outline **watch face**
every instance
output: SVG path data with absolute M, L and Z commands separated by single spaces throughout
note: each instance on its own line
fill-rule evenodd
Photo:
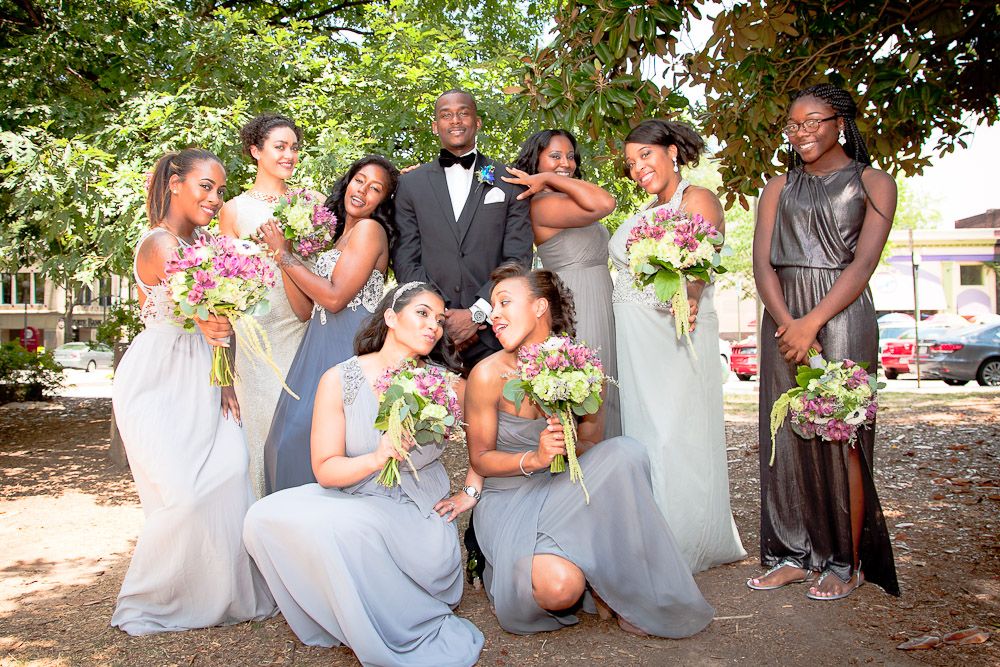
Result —
M 486 319 L 486 315 L 483 311 L 479 310 L 472 310 L 472 320 L 477 323 L 483 323 Z

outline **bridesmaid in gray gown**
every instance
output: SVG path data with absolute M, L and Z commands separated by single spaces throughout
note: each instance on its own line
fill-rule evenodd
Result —
M 463 591 L 462 564 L 454 518 L 476 501 L 461 491 L 449 499 L 449 477 L 439 458 L 444 447 L 429 445 L 410 452 L 420 480 L 403 464 L 399 485 L 388 488 L 375 481 L 388 458 L 400 459 L 385 435 L 373 427 L 379 403 L 372 386 L 382 373 L 405 358 L 440 360 L 455 370 L 459 367 L 444 335 L 444 300 L 431 285 L 409 282 L 389 293 L 358 335 L 355 356 L 325 373 L 319 383 L 312 433 L 312 464 L 319 483 L 283 490 L 256 502 L 245 519 L 244 543 L 263 574 L 289 626 L 304 644 L 319 646 L 349 645 L 363 665 L 395 666 L 464 667 L 477 663 L 484 637 L 470 621 L 453 615 Z M 470 471 L 466 483 L 481 489 L 481 478 Z
M 607 374 L 617 379 L 615 327 L 611 301 L 612 289 L 608 251 L 609 231 L 600 221 L 615 210 L 616 201 L 607 191 L 582 179 L 575 137 L 567 130 L 551 129 L 535 133 L 523 144 L 520 154 L 509 171 L 515 176 L 502 179 L 528 188 L 519 198 L 531 197 L 531 218 L 537 255 L 545 268 L 555 272 L 572 292 L 577 311 L 577 336 L 597 349 Z M 618 387 L 610 385 L 606 389 L 603 432 L 606 439 L 622 434 Z
M 850 93 L 825 83 L 799 91 L 790 109 L 784 132 L 790 142 L 791 171 L 768 182 L 760 200 L 753 252 L 755 281 L 766 310 L 761 329 L 760 431 L 761 517 L 761 561 L 770 571 L 746 582 L 751 589 L 768 590 L 803 581 L 813 582 L 806 597 L 826 601 L 845 597 L 867 580 L 898 596 L 899 592 L 890 540 L 874 484 L 874 427 L 861 430 L 856 446 L 804 440 L 785 427 L 778 432 L 776 461 L 770 467 L 769 414 L 777 397 L 795 385 L 795 366 L 806 361 L 809 348 L 816 348 L 828 361 L 848 358 L 876 369 L 878 339 L 874 308 L 868 284 L 889 235 L 896 204 L 896 185 L 889 175 L 874 168 L 854 119 L 858 111 Z
M 691 636 L 710 624 L 714 610 L 704 601 L 653 498 L 648 460 L 641 444 L 625 436 L 602 441 L 594 419 L 580 422 L 578 451 L 591 501 L 586 505 L 579 484 L 572 483 L 568 474 L 552 474 L 547 470 L 554 456 L 565 452 L 561 428 L 554 417 L 547 422 L 539 408 L 525 401 L 519 409 L 502 397 L 502 387 L 516 368 L 516 351 L 523 345 L 539 343 L 557 331 L 574 332 L 573 299 L 554 272 L 543 270 L 529 272 L 515 264 L 504 265 L 494 271 L 492 326 L 503 348 L 477 365 L 470 374 L 466 401 L 470 463 L 485 479 L 482 497 L 473 518 L 479 542 L 488 561 L 483 580 L 501 626 L 509 632 L 524 634 L 557 629 L 577 622 L 576 609 L 594 612 L 595 602 L 605 611 L 617 612 L 619 625 L 628 632 L 674 638 Z
M 312 317 L 287 375 L 286 383 L 300 398 L 283 393 L 277 403 L 264 449 L 265 483 L 267 493 L 315 481 L 309 459 L 309 439 L 316 389 L 320 378 L 327 370 L 351 356 L 354 335 L 382 297 L 390 255 L 390 245 L 394 236 L 392 196 L 398 179 L 397 169 L 383 156 L 370 155 L 355 162 L 335 185 L 325 205 L 335 213 L 338 219 L 335 248 L 317 257 L 314 272 L 295 257 L 277 225 L 270 221 L 261 227 L 261 236 L 274 253 L 289 292 L 289 301 L 310 304 Z

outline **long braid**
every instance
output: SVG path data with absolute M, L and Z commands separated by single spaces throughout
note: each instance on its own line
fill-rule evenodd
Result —
M 857 173 L 862 188 L 868 201 L 872 201 L 862 178 L 862 172 L 866 166 L 871 167 L 872 160 L 866 144 L 855 120 L 859 111 L 855 102 L 849 91 L 829 84 L 817 84 L 798 91 L 792 98 L 792 102 L 804 97 L 812 97 L 830 105 L 843 124 L 844 139 L 843 150 L 858 166 Z M 792 147 L 789 140 L 788 150 L 791 168 L 803 166 L 803 159 Z M 872 202 L 873 209 L 881 215 L 885 216 Z

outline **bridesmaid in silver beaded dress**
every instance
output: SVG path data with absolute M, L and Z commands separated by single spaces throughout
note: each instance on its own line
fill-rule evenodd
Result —
M 718 358 L 718 317 L 714 307 L 714 286 L 698 281 L 688 285 L 692 327 L 691 338 L 696 355 L 676 336 L 674 318 L 667 305 L 660 302 L 650 288 L 637 291 L 627 268 L 626 243 L 631 230 L 650 208 L 663 207 L 700 215 L 723 231 L 723 210 L 717 197 L 705 188 L 689 185 L 680 172 L 681 165 L 696 164 L 705 143 L 689 125 L 650 119 L 635 127 L 625 140 L 626 174 L 657 200 L 619 226 L 608 247 L 618 272 L 613 295 L 624 433 L 646 445 L 652 468 L 652 484 L 657 503 L 693 573 L 746 557 L 731 513 L 724 424 L 722 378 Z
M 573 294 L 577 312 L 577 333 L 580 339 L 597 348 L 605 370 L 612 377 L 618 378 L 613 310 L 611 306 L 612 282 L 610 276 L 608 250 L 609 232 L 600 221 L 615 210 L 616 200 L 603 189 L 582 179 L 575 137 L 566 130 L 550 129 L 536 133 L 525 142 L 517 159 L 509 170 L 515 177 L 502 179 L 528 188 L 519 198 L 531 197 L 530 213 L 537 255 L 545 268 L 555 272 Z M 605 439 L 622 434 L 618 388 L 611 384 L 607 389 L 603 412 L 603 430 Z
M 283 275 L 291 300 L 315 304 L 306 332 L 286 377 L 287 386 L 299 396 L 298 400 L 284 392 L 279 398 L 264 447 L 265 489 L 266 494 L 315 481 L 310 460 L 310 435 L 315 397 L 319 380 L 326 371 L 352 356 L 355 334 L 382 297 L 395 230 L 393 224 L 393 198 L 399 172 L 385 157 L 369 155 L 353 163 L 335 185 L 325 204 L 337 217 L 334 248 L 318 256 L 314 272 L 291 253 L 290 245 L 273 221 L 261 227 L 261 236 L 274 254 Z
M 275 270 L 276 284 L 268 296 L 270 311 L 256 318 L 272 346 L 272 358 L 280 372 L 281 378 L 268 366 L 250 355 L 246 349 L 236 345 L 236 393 L 241 409 L 241 420 L 245 432 L 250 460 L 250 476 L 256 498 L 264 496 L 263 449 L 276 403 L 282 390 L 280 381 L 287 373 L 304 334 L 312 305 L 306 302 L 291 303 L 280 271 Z M 241 129 L 241 139 L 245 153 L 253 158 L 257 165 L 257 173 L 253 188 L 225 203 L 220 213 L 220 232 L 233 237 L 245 238 L 256 233 L 260 226 L 272 218 L 274 206 L 288 188 L 286 181 L 293 175 L 298 159 L 301 132 L 291 119 L 275 114 L 264 113 L 254 118 Z

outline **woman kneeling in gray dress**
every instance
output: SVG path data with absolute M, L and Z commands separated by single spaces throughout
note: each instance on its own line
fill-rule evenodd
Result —
M 406 464 L 399 466 L 400 484 L 386 488 L 375 480 L 389 458 L 401 459 L 385 434 L 373 428 L 379 404 L 372 385 L 387 370 L 407 358 L 437 357 L 454 368 L 452 352 L 445 353 L 443 298 L 427 283 L 408 283 L 388 293 L 355 340 L 356 355 L 323 374 L 316 396 L 311 439 L 312 465 L 318 482 L 273 493 L 252 506 L 245 520 L 244 539 L 248 550 L 259 566 L 289 626 L 305 644 L 320 646 L 348 645 L 363 665 L 464 666 L 477 662 L 484 636 L 470 621 L 453 615 L 463 591 L 462 566 L 454 518 L 476 502 L 463 491 L 449 498 L 449 478 L 439 458 L 444 447 L 426 444 L 410 453 L 419 481 Z M 465 484 L 481 488 L 481 478 L 470 470 Z
M 691 636 L 710 624 L 714 613 L 700 593 L 652 496 L 648 458 L 641 444 L 627 436 L 600 441 L 599 419 L 590 416 L 580 421 L 577 448 L 590 499 L 586 505 L 582 490 L 566 473 L 554 474 L 547 471 L 554 456 L 566 453 L 561 427 L 555 417 L 547 421 L 538 407 L 526 401 L 518 408 L 502 396 L 503 385 L 515 372 L 519 347 L 539 343 L 556 332 L 574 334 L 573 298 L 555 274 L 548 270 L 530 271 L 516 264 L 505 264 L 494 272 L 492 327 L 503 349 L 479 363 L 470 374 L 466 399 L 467 435 L 471 464 L 485 479 L 482 497 L 473 518 L 479 543 L 487 559 L 484 582 L 501 626 L 512 633 L 525 634 L 556 629 L 576 622 L 575 610 L 595 611 L 595 596 L 617 614 L 619 625 L 628 632 L 674 638 Z

